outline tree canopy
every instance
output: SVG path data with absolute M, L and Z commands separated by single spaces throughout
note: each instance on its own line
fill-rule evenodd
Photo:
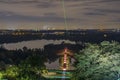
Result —
M 105 41 L 98 44 L 93 44 L 87 43 L 85 49 L 81 50 L 78 54 L 75 55 L 76 61 L 76 65 L 75 63 L 76 70 L 74 76 L 74 80 L 118 80 L 120 77 L 120 43 L 112 41 L 112 42 Z
M 5 51 L 1 53 L 1 50 L 0 52 L 3 57 L 2 59 L 1 59 L 5 65 L 5 67 L 3 68 L 1 64 L 0 69 L 0 80 L 2 79 L 17 80 L 37 80 L 41 79 L 42 80 L 46 80 L 44 79 L 46 78 L 42 77 L 42 74 L 46 72 L 47 74 L 47 70 L 45 64 L 44 64 L 47 60 L 46 56 L 42 54 L 42 53 L 41 49 L 33 49 L 35 50 L 27 49 L 25 46 L 23 50 L 8 51 L 10 50 L 6 51 Z M 5 57 L 6 59 L 9 58 L 8 60 L 4 60 Z M 6 63 L 4 62 L 9 62 L 7 63 L 5 64 Z

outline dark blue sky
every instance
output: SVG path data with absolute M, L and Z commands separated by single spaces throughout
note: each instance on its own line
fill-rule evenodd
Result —
M 0 29 L 45 29 L 49 28 L 56 29 L 63 29 L 65 28 L 64 21 L 63 9 L 62 4 L 62 0 L 0 0 Z M 120 28 L 120 0 L 64 0 L 65 2 L 65 9 L 66 11 L 68 28 L 70 29 L 83 28 Z

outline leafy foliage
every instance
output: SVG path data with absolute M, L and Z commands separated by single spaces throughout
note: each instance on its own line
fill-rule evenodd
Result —
M 3 73 L 1 71 L 0 73 L 0 79 L 4 78 L 3 77 Z
M 105 41 L 98 44 L 89 44 L 91 43 L 86 44 L 86 48 L 82 50 L 76 55 L 75 54 L 76 60 L 77 61 L 75 66 L 76 67 L 76 71 L 74 75 L 74 79 L 77 80 L 117 80 L 119 78 L 120 72 L 120 43 L 116 42 L 111 42 Z
M 25 60 L 21 61 L 18 65 L 5 65 L 8 66 L 4 69 L 6 70 L 3 70 L 4 74 L 3 76 L 3 73 L 0 73 L 0 78 L 3 79 L 1 78 L 12 80 L 40 80 L 38 79 L 46 80 L 40 75 L 44 72 L 47 72 L 46 68 L 44 64 L 46 60 L 46 58 L 42 55 L 35 53 L 31 54 L 33 55 L 28 56 Z
M 19 75 L 19 68 L 17 66 L 13 65 L 9 65 L 6 69 L 5 74 L 6 78 L 14 78 Z

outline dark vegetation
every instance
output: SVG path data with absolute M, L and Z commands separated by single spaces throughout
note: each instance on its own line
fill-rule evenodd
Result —
M 98 44 L 93 44 L 89 43 L 85 44 L 84 48 L 81 48 L 82 50 L 79 49 L 77 53 L 76 51 L 75 58 L 76 59 L 75 66 L 76 70 L 72 72 L 73 74 L 73 78 L 70 79 L 73 80 L 119 80 L 120 78 L 120 43 L 118 42 L 113 41 L 111 42 L 105 41 Z M 6 50 L 5 48 L 1 47 L 0 50 L 0 78 L 4 79 L 13 80 L 61 80 L 59 79 L 47 79 L 42 76 L 43 73 L 47 73 L 48 71 L 44 63 L 48 61 L 50 62 L 55 61 L 58 57 L 58 55 L 54 53 L 58 52 L 53 50 L 57 50 L 63 49 L 63 45 L 62 43 L 60 48 L 60 45 L 46 45 L 44 48 L 44 50 L 40 49 L 28 49 L 27 47 L 23 47 L 23 49 L 15 50 Z M 68 44 L 64 45 L 64 47 Z M 77 47 L 80 48 L 80 46 Z M 69 45 L 68 47 L 70 48 Z M 50 53 L 53 52 L 52 54 Z M 54 56 L 56 57 L 51 57 Z M 72 50 L 72 47 L 71 48 Z M 49 52 L 50 51 L 52 52 Z
M 77 43 L 75 44 L 70 44 L 64 43 L 64 42 L 59 45 L 57 45 L 49 44 L 44 46 L 44 49 L 28 49 L 27 47 L 23 47 L 23 49 L 9 50 L 8 50 L 1 46 L 0 51 L 0 79 L 17 80 L 60 80 L 58 79 L 47 79 L 42 76 L 43 73 L 47 73 L 48 70 L 46 69 L 45 62 L 53 62 L 59 58 L 59 57 L 57 54 L 58 52 L 66 47 L 71 50 L 74 52 L 72 53 L 76 53 L 74 57 L 76 59 L 75 68 L 76 68 L 74 73 L 73 76 L 72 80 L 119 80 L 120 78 L 120 36 L 119 38 L 120 33 L 118 32 L 105 31 L 101 32 L 92 30 L 94 31 L 68 31 L 67 33 L 61 34 L 51 34 L 51 31 L 44 31 L 41 33 L 35 32 L 34 35 L 30 33 L 31 34 L 17 35 L 13 35 L 9 34 L 5 35 L 0 35 L 0 43 L 7 43 L 23 41 L 40 39 L 44 39 L 51 40 L 49 39 L 55 40 L 64 39 L 74 41 Z M 86 44 L 80 43 L 82 44 L 76 44 L 79 42 L 90 42 Z M 42 33 L 45 33 L 44 37 L 42 34 Z M 106 40 L 108 41 L 103 41 Z M 117 41 L 119 42 L 114 42 Z
M 0 43 L 11 43 L 25 41 L 41 39 L 52 40 L 68 40 L 77 42 L 82 41 L 80 42 L 85 42 L 98 43 L 102 41 L 110 41 L 114 40 L 119 42 L 120 41 L 120 37 L 118 37 L 120 34 L 120 32 L 115 31 L 111 30 L 100 31 L 98 30 L 67 30 L 69 31 L 61 30 L 55 30 L 51 31 L 53 30 L 49 31 L 51 30 L 48 30 L 44 31 L 9 31 L 5 34 L 4 35 L 1 31 L 0 35 L 1 33 L 0 38 Z M 13 33 L 16 34 L 18 35 L 13 35 Z M 25 34 L 22 34 L 23 32 Z M 20 32 L 21 34 L 19 34 Z
M 44 63 L 46 62 L 50 62 L 50 63 L 55 61 L 60 57 L 56 54 L 60 51 L 59 50 L 65 49 L 63 48 L 67 47 L 72 50 L 74 50 L 74 52 L 78 52 L 80 49 L 78 48 L 82 48 L 82 46 L 77 44 L 76 45 L 70 44 L 66 44 L 63 42 L 62 44 L 58 45 L 48 44 L 50 45 L 45 45 L 44 49 L 36 49 L 38 48 L 33 49 L 29 49 L 26 47 L 21 48 L 23 49 L 9 50 L 6 49 L 2 46 L 1 45 L 0 52 L 0 71 L 3 75 L 2 74 L 2 78 L 12 80 L 37 80 L 42 79 L 42 80 L 46 79 L 41 76 L 43 72 L 44 73 L 47 73 L 47 71 L 46 67 Z M 50 80 L 49 78 L 48 80 Z

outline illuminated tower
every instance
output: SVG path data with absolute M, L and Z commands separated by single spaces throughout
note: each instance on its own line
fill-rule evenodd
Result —
M 70 49 L 69 51 L 66 47 L 62 52 L 57 55 L 60 55 L 59 61 L 60 69 L 63 70 L 69 70 L 70 62 L 72 54 L 70 51 Z

